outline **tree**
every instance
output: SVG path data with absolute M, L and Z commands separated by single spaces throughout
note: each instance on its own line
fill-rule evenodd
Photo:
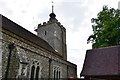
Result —
M 103 47 L 112 46 L 119 45 L 120 43 L 120 10 L 112 8 L 109 9 L 107 6 L 104 6 L 102 11 L 99 12 L 97 16 L 97 18 L 92 18 L 91 21 L 93 24 L 92 26 L 93 30 L 93 34 L 89 36 L 88 40 L 87 40 L 89 44 L 91 42 L 92 43 L 92 47 L 95 48 L 99 48 Z

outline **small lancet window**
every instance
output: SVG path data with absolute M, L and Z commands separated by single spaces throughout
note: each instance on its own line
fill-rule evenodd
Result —
M 44 34 L 47 35 L 47 31 L 45 31 Z
M 39 80 L 39 70 L 40 70 L 39 66 L 37 66 L 36 71 L 36 80 Z
M 56 70 L 54 68 L 54 80 L 55 80 L 56 76 Z
M 60 70 L 58 74 L 58 79 L 60 79 L 60 73 L 61 75 Z
M 34 64 L 31 68 L 31 76 L 30 80 L 34 80 L 35 68 Z

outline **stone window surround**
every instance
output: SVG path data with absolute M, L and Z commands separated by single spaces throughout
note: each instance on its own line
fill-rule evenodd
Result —
M 41 76 L 41 69 L 40 62 L 38 60 L 34 59 L 32 59 L 32 63 L 30 65 L 30 72 L 29 70 L 30 74 L 29 72 L 29 78 L 31 78 L 31 69 L 33 65 L 35 66 L 34 75 L 34 79 L 36 76 L 36 70 L 39 65 L 39 71 L 38 75 L 39 73 L 38 78 L 42 77 Z
M 26 64 L 19 63 L 19 66 L 18 77 L 19 75 L 22 76 L 20 75 L 27 76 L 27 71 L 28 65 L 27 65 L 24 67 L 22 66 Z M 22 68 L 24 68 L 24 71 L 23 71 L 22 72 Z M 24 72 L 24 74 L 22 73 Z
M 61 67 L 57 65 L 53 65 L 53 77 L 55 80 L 58 79 L 59 79 L 63 76 L 61 75 L 62 73 L 62 68 Z M 58 73 L 58 75 L 55 74 L 57 71 Z M 54 74 L 54 70 L 55 72 Z M 54 75 L 55 75 L 55 76 L 54 77 Z

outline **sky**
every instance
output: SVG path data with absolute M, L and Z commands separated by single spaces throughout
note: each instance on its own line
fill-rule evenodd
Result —
M 87 44 L 87 39 L 92 33 L 92 29 L 91 18 L 93 18 L 97 17 L 97 13 L 101 11 L 103 6 L 105 5 L 109 5 L 107 6 L 110 7 L 117 9 L 118 7 L 118 3 L 120 0 L 5 0 L 0 0 L 0 13 L 23 27 L 33 33 L 35 34 L 37 33 L 33 30 L 36 29 L 38 24 L 40 23 L 47 22 L 49 19 L 49 15 L 51 12 L 52 4 L 51 2 L 53 1 L 54 3 L 54 12 L 56 15 L 57 20 L 66 28 L 67 49 L 67 55 L 68 61 L 69 61 L 76 64 L 77 66 L 77 73 L 78 77 L 80 77 L 80 73 L 82 69 L 85 57 L 86 51 L 87 50 L 92 48 L 92 44 Z

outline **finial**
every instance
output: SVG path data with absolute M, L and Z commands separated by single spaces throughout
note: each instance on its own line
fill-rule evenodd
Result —
M 50 13 L 49 17 L 50 15 L 50 20 L 55 20 L 56 18 L 55 19 L 56 15 L 54 13 L 54 9 L 53 0 L 52 2 L 52 13 Z
M 53 12 L 54 8 L 53 1 L 52 2 L 52 13 L 54 13 L 54 10 Z

